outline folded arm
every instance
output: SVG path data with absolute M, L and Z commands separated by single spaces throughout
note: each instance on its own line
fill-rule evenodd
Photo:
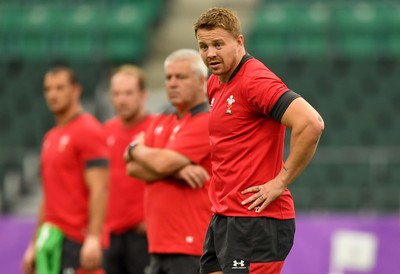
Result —
M 185 166 L 191 163 L 191 160 L 179 153 L 172 150 L 147 147 L 147 146 L 143 144 L 139 144 L 131 151 L 131 155 L 135 162 L 154 173 L 164 177 L 168 176 L 173 174 Z

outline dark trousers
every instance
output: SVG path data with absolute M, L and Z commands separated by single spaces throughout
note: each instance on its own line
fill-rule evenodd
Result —
M 148 244 L 146 236 L 137 234 L 134 230 L 130 230 L 126 232 L 121 234 L 111 234 L 111 240 L 109 249 L 107 253 L 106 260 L 106 266 L 107 274 L 144 274 L 146 268 L 149 264 Z
M 83 244 L 74 241 L 64 237 L 62 248 L 61 270 L 61 274 L 74 274 L 87 273 L 80 268 L 80 252 Z M 92 274 L 97 274 L 104 273 L 104 268 L 105 270 L 104 263 L 105 265 L 104 259 L 102 263 L 102 268 Z M 103 256 L 106 256 L 106 252 L 103 250 Z
M 198 274 L 200 270 L 200 256 L 195 256 L 183 254 L 150 254 L 150 266 L 148 274 Z

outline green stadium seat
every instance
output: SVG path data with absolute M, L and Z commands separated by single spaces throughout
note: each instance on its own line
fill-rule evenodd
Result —
M 313 208 L 315 208 L 315 201 L 314 197 L 316 196 L 314 192 L 315 192 L 315 188 L 305 187 L 300 187 L 296 185 L 295 186 L 296 182 L 289 187 L 289 189 L 293 197 L 294 203 L 295 205 L 295 209 L 301 211 L 307 211 Z
M 299 31 L 304 31 L 308 33 L 322 33 L 327 31 L 329 27 L 330 15 L 330 8 L 322 3 L 312 5 L 296 4 L 273 4 L 261 6 L 257 13 L 256 20 L 253 24 L 257 31 L 272 33 L 295 33 Z
M 106 34 L 105 41 L 105 57 L 109 59 L 121 62 L 125 60 L 127 61 L 141 63 L 145 56 L 148 44 L 148 40 L 149 36 L 148 32 L 151 26 L 148 8 L 145 4 L 140 5 L 124 5 L 113 9 L 109 11 L 109 15 L 105 18 L 103 27 Z
M 287 43 L 282 36 L 265 35 L 264 37 L 257 38 L 252 40 L 251 45 L 249 45 L 249 52 L 255 57 L 261 60 L 266 62 L 272 59 L 281 59 L 287 52 Z
M 335 28 L 336 28 L 338 32 L 365 33 L 374 33 L 380 29 L 378 22 L 378 13 L 375 9 L 375 6 L 368 3 L 360 3 L 356 4 L 345 4 L 337 5 L 334 10 L 333 16 Z
M 16 32 L 20 31 L 23 27 L 24 26 L 24 22 L 20 19 L 24 12 L 26 12 L 26 9 L 22 8 L 22 7 L 15 3 L 8 3 L 4 4 L 0 4 L 0 30 L 1 32 L 6 31 L 11 31 Z
M 49 41 L 49 35 L 44 33 L 26 33 L 21 40 L 22 44 L 18 45 L 18 51 L 17 55 L 21 57 L 25 60 L 32 60 L 32 61 L 36 60 L 45 59 L 49 58 L 50 49 L 51 49 Z
M 369 58 L 377 56 L 391 54 L 391 51 L 396 51 L 396 47 L 391 48 L 390 37 L 399 32 L 400 24 L 398 13 L 399 5 L 394 3 L 364 3 L 336 5 L 333 18 L 334 32 L 337 39 L 337 47 L 339 52 L 347 57 L 362 58 Z
M 110 33 L 120 33 L 129 34 L 145 33 L 150 27 L 150 22 L 149 9 L 147 5 L 141 4 L 143 5 L 124 5 L 108 10 L 106 18 L 103 18 L 103 24 L 104 30 Z
M 386 55 L 395 57 L 396 59 L 400 59 L 400 33 L 396 33 L 398 34 L 392 34 L 388 37 L 387 44 L 387 50 Z M 400 29 L 400 24 L 398 24 L 397 28 Z
M 71 34 L 60 39 L 60 42 L 53 54 L 57 57 L 63 59 L 63 58 L 69 61 L 80 60 L 97 60 L 101 55 L 101 48 L 98 47 L 102 44 L 96 38 L 91 36 L 88 32 L 87 34 Z
M 346 33 L 337 38 L 335 45 L 337 50 L 338 54 L 347 58 L 357 58 L 364 59 L 369 57 L 378 55 L 380 53 L 379 46 L 379 42 L 377 38 L 372 34 L 360 34 Z
M 257 55 L 266 54 L 266 58 L 273 56 L 281 56 L 290 55 L 308 58 L 318 58 L 329 53 L 329 34 L 328 36 L 330 17 L 330 11 L 327 5 L 320 3 L 311 5 L 297 4 L 275 4 L 266 4 L 260 7 L 252 23 L 250 34 L 250 50 L 257 53 Z M 265 47 L 265 51 L 261 50 Z
M 355 163 L 339 163 L 335 164 L 331 163 L 320 163 L 318 164 L 312 163 L 308 166 L 306 171 L 297 179 L 297 183 L 302 185 L 315 186 L 327 186 L 325 185 L 338 186 L 340 185 L 345 186 L 366 186 L 372 184 L 373 178 L 370 169 L 369 165 L 366 163 Z
M 399 187 L 400 185 L 400 163 L 392 163 L 394 164 L 390 164 L 387 168 L 388 176 L 386 183 L 390 185 Z
M 101 41 L 99 41 L 99 33 L 101 29 L 100 23 L 103 17 L 103 9 L 96 5 L 86 5 L 82 4 L 74 7 L 65 7 L 51 6 L 51 12 L 50 23 L 52 26 L 51 35 L 47 40 L 51 47 L 50 52 L 54 57 L 69 60 L 78 60 L 96 58 L 100 49 Z
M 326 200 L 324 192 L 324 188 L 319 187 L 312 186 L 314 187 L 300 185 L 298 182 L 296 182 L 290 185 L 289 189 L 293 197 L 295 208 L 298 211 L 306 211 L 319 210 L 319 211 L 327 209 L 328 205 L 326 204 Z
M 102 31 L 102 23 L 104 19 L 107 14 L 107 8 L 97 5 L 89 5 L 81 4 L 72 9 L 69 9 L 67 15 L 64 20 L 66 25 L 64 28 L 68 33 L 73 33 L 90 34 L 94 35 L 101 31 Z
M 400 209 L 400 189 L 398 185 L 396 186 L 384 186 L 386 187 L 381 186 L 371 189 L 371 193 L 370 197 L 374 203 L 374 208 L 379 210 L 382 212 L 392 212 L 397 213 Z
M 362 209 L 363 205 L 365 206 L 365 203 L 362 190 L 359 186 L 336 186 L 332 185 L 326 188 L 326 193 L 327 193 L 326 197 L 329 209 L 332 211 L 343 212 L 356 211 Z
M 319 59 L 326 56 L 331 54 L 331 43 L 328 35 L 324 34 L 309 35 L 305 34 L 306 35 L 301 35 L 297 37 L 291 41 L 291 47 L 290 52 L 293 52 L 293 55 L 297 56 L 301 56 L 306 58 Z
M 146 53 L 146 42 L 142 40 L 138 39 L 134 37 L 118 36 L 110 36 L 106 42 L 105 49 L 105 54 L 106 58 L 119 62 L 126 62 L 141 63 Z

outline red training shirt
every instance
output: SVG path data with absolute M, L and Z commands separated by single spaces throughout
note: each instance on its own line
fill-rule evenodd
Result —
M 106 223 L 111 232 L 118 233 L 123 233 L 136 226 L 144 220 L 144 207 L 143 203 L 145 182 L 132 177 L 128 176 L 126 170 L 126 164 L 123 155 L 126 148 L 137 136 L 141 132 L 146 130 L 154 117 L 148 116 L 137 124 L 130 128 L 124 127 L 119 117 L 115 117 L 107 121 L 104 126 L 107 134 L 107 143 L 110 149 L 110 175 Z
M 255 209 L 248 211 L 248 205 L 241 205 L 242 201 L 255 193 L 249 193 L 243 196 L 240 192 L 249 187 L 263 184 L 277 176 L 283 166 L 283 158 L 285 127 L 269 115 L 274 105 L 283 93 L 288 90 L 287 86 L 273 73 L 259 61 L 253 58 L 244 58 L 228 83 L 221 83 L 216 75 L 211 75 L 208 81 L 208 97 L 210 101 L 210 115 L 209 126 L 213 173 L 210 185 L 209 195 L 215 213 L 227 216 L 255 217 L 264 216 L 280 219 L 287 219 L 295 217 L 293 201 L 290 193 L 287 189 L 280 198 L 273 202 L 261 213 L 255 213 Z
M 65 126 L 57 126 L 51 129 L 45 136 L 43 141 L 41 157 L 41 172 L 44 196 L 44 217 L 45 221 L 56 225 L 68 238 L 79 242 L 83 242 L 87 230 L 89 219 L 89 191 L 85 183 L 84 174 L 85 169 L 89 166 L 106 166 L 108 159 L 108 149 L 106 143 L 106 136 L 101 124 L 91 115 L 85 113 L 81 114 Z M 106 231 L 103 231 L 103 244 L 107 244 L 107 236 Z
M 203 241 L 212 214 L 208 194 L 209 181 L 201 189 L 192 189 L 186 182 L 171 177 L 147 184 L 145 191 L 145 212 L 150 253 L 175 253 L 200 256 L 202 252 Z M 148 130 L 146 134 L 146 144 L 150 147 L 167 149 L 175 151 L 190 159 L 194 163 L 198 164 L 211 173 L 210 153 L 208 133 L 208 107 L 205 103 L 193 108 L 191 112 L 179 120 L 175 114 L 161 114 Z

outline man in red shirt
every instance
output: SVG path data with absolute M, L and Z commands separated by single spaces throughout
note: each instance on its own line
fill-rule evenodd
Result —
M 80 102 L 81 87 L 73 71 L 64 67 L 56 67 L 47 72 L 44 79 L 44 95 L 47 105 L 55 117 L 56 125 L 45 136 L 43 141 L 40 166 L 43 186 L 44 198 L 39 211 L 38 225 L 46 224 L 46 226 L 58 231 L 63 235 L 59 247 L 55 247 L 52 252 L 61 254 L 60 260 L 53 261 L 50 253 L 48 257 L 50 267 L 56 264 L 61 268 L 59 273 L 105 273 L 101 270 L 103 253 L 102 249 L 107 243 L 107 235 L 102 228 L 107 194 L 108 162 L 108 151 L 105 132 L 100 123 L 92 116 L 83 112 Z M 29 245 L 23 259 L 23 267 L 24 273 L 35 273 L 35 254 L 52 235 L 39 235 L 40 242 L 36 237 Z
M 279 78 L 260 62 L 246 53 L 239 19 L 233 11 L 223 8 L 212 8 L 201 14 L 194 27 L 200 53 L 204 62 L 212 73 L 208 81 L 207 88 L 210 105 L 210 120 L 209 124 L 213 174 L 210 184 L 210 199 L 215 213 L 208 229 L 201 264 L 201 273 L 261 273 L 275 274 L 280 273 L 283 263 L 293 244 L 295 226 L 294 221 L 295 215 L 293 201 L 288 187 L 301 173 L 314 155 L 324 124 L 318 112 L 297 94 L 290 90 Z M 285 162 L 283 158 L 285 127 L 291 128 L 290 152 Z
M 105 127 L 107 134 L 107 142 L 110 148 L 110 176 L 106 223 L 110 231 L 110 246 L 107 253 L 106 262 L 107 274 L 143 274 L 149 262 L 148 248 L 144 218 L 143 200 L 145 183 L 135 178 L 129 177 L 126 172 L 126 167 L 123 155 L 126 148 L 137 136 L 141 132 L 146 130 L 153 118 L 147 112 L 146 105 L 147 94 L 144 73 L 140 68 L 132 65 L 123 65 L 113 75 L 110 82 L 110 96 L 116 115 L 105 123 Z
M 202 246 L 208 223 L 211 217 L 211 205 L 208 199 L 208 182 L 210 170 L 210 157 L 208 131 L 208 107 L 205 90 L 207 71 L 199 55 L 195 50 L 183 49 L 174 52 L 167 57 L 164 65 L 167 97 L 176 110 L 160 114 L 144 135 L 140 136 L 136 141 L 130 144 L 126 152 L 127 168 L 130 175 L 148 181 L 145 191 L 145 213 L 149 243 L 150 261 L 149 274 L 194 274 L 199 272 L 199 260 L 202 253 Z

